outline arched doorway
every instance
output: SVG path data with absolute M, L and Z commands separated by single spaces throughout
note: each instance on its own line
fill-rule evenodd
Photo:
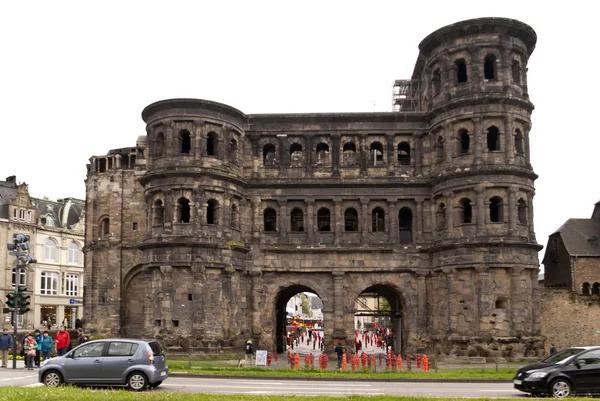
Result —
M 406 330 L 404 330 L 403 315 L 403 309 L 404 302 L 402 297 L 396 290 L 386 285 L 381 284 L 377 284 L 369 287 L 362 291 L 356 299 L 355 305 L 354 328 L 356 333 L 360 338 L 363 334 L 367 334 L 386 343 L 389 352 L 392 346 L 395 353 L 399 354 L 403 352 L 406 335 Z M 377 347 L 377 342 L 374 342 L 374 347 L 373 352 L 386 352 L 385 347 Z
M 319 349 L 321 342 L 321 338 L 324 344 L 324 333 L 323 302 L 316 292 L 308 286 L 296 284 L 286 288 L 279 292 L 276 298 L 275 305 L 275 320 L 276 324 L 275 337 L 276 348 L 278 353 L 285 353 L 291 341 L 297 341 L 293 344 L 297 347 L 299 343 L 298 338 L 304 335 L 304 342 L 301 347 L 308 347 L 308 349 Z M 313 341 L 312 335 L 313 331 L 317 337 L 317 342 Z M 311 334 L 310 343 L 305 343 L 308 339 L 309 329 Z M 289 338 L 291 334 L 293 338 Z

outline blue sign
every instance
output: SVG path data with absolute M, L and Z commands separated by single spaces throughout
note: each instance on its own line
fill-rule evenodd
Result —
M 83 302 L 82 300 L 74 299 L 70 299 L 69 302 L 71 304 L 82 304 Z

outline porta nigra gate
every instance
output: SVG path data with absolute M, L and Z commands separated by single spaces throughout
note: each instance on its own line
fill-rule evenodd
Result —
M 533 224 L 534 173 L 530 161 L 529 133 L 532 108 L 527 88 L 527 64 L 537 42 L 534 30 L 521 22 L 495 17 L 460 22 L 437 30 L 423 40 L 411 79 L 394 81 L 394 112 L 309 114 L 246 114 L 225 104 L 193 99 L 170 99 L 151 104 L 141 113 L 147 130 L 131 148 L 115 149 L 89 160 L 87 182 L 84 308 L 90 328 L 109 335 L 156 336 L 169 347 L 200 349 L 240 348 L 250 338 L 261 348 L 282 350 L 285 304 L 292 295 L 304 291 L 315 292 L 323 301 L 326 350 L 339 340 L 352 342 L 357 298 L 375 294 L 389 301 L 397 351 L 476 356 L 517 356 L 541 354 L 539 290 L 537 286 L 538 250 Z

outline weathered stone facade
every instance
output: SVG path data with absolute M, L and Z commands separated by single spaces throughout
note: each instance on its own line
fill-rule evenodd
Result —
M 241 346 L 250 336 L 264 349 L 282 348 L 285 308 L 288 298 L 301 290 L 314 292 L 322 299 L 327 350 L 334 340 L 352 341 L 356 297 L 365 292 L 376 292 L 386 298 L 393 308 L 396 350 L 472 356 L 541 354 L 539 290 L 537 284 L 539 246 L 534 235 L 532 202 L 536 177 L 529 162 L 530 115 L 533 109 L 527 91 L 526 65 L 537 40 L 532 28 L 512 19 L 489 18 L 466 21 L 445 27 L 424 38 L 411 80 L 397 81 L 396 113 L 282 114 L 247 115 L 226 105 L 203 100 L 175 99 L 150 104 L 142 113 L 148 131 L 133 147 L 90 158 L 87 181 L 86 273 L 85 315 L 97 330 L 116 335 L 161 337 L 170 345 L 180 343 L 198 348 L 222 345 Z

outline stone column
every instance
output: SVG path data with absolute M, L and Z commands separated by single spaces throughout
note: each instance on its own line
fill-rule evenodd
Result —
M 252 148 L 252 178 L 258 178 L 259 172 L 259 167 L 262 161 L 262 156 L 260 146 L 260 135 L 255 133 L 250 135 L 251 146 Z M 243 164 L 242 160 L 240 160 L 240 164 Z M 241 142 L 240 145 L 241 148 Z
M 115 169 L 127 168 L 128 166 L 123 167 L 122 164 L 122 157 L 120 154 L 116 154 L 115 157 Z
M 446 232 L 447 237 L 453 236 L 454 222 L 453 223 L 454 217 L 454 194 L 452 191 L 448 191 L 443 194 L 446 199 Z
M 426 333 L 427 329 L 427 294 L 426 281 L 427 273 L 421 272 L 416 273 L 417 285 L 418 308 L 417 327 L 417 333 Z
M 360 134 L 359 144 L 360 170 L 360 175 L 362 176 L 366 176 L 368 172 L 367 171 L 367 167 L 369 160 L 368 155 L 368 151 L 366 142 L 367 136 L 366 134 Z
M 168 120 L 164 122 L 165 126 L 165 153 L 164 153 L 168 158 L 168 156 L 172 156 L 174 153 L 175 138 L 174 137 L 174 123 L 172 120 Z
M 194 235 L 198 236 L 202 236 L 202 223 L 204 216 L 202 205 L 202 202 L 204 191 L 202 188 L 195 188 L 192 192 L 192 201 L 190 206 L 191 212 L 194 211 L 194 217 L 190 216 L 193 227 L 193 231 Z
M 203 121 L 198 121 L 193 123 L 192 139 L 193 141 L 192 146 L 194 158 L 195 162 L 199 162 L 201 157 L 202 151 L 201 143 L 202 135 L 202 127 L 204 123 Z
M 260 270 L 252 269 L 249 271 L 251 278 L 252 304 L 252 333 L 253 337 L 258 337 L 261 332 L 261 315 L 263 310 L 262 305 L 261 299 L 262 291 L 262 273 Z
M 417 197 L 416 199 L 415 197 L 416 207 L 416 242 L 422 242 L 423 240 L 423 208 L 424 198 L 422 197 Z
M 289 218 L 287 208 L 287 200 L 278 200 L 279 206 L 279 217 L 278 221 L 279 231 L 279 242 L 283 243 L 287 243 L 288 224 Z
M 511 291 L 510 300 L 511 306 L 510 315 L 510 320 L 512 324 L 511 329 L 511 336 L 526 335 L 524 324 L 525 320 L 529 318 L 527 312 L 528 305 L 525 304 L 522 279 L 523 271 L 523 267 L 513 267 L 511 270 Z
M 512 164 L 514 160 L 514 135 L 511 116 L 506 116 L 504 120 L 505 124 L 505 158 L 507 164 Z
M 490 323 L 491 306 L 490 293 L 488 279 L 489 268 L 486 266 L 479 266 L 475 268 L 478 277 L 477 286 L 478 306 L 477 310 L 479 319 L 479 331 L 482 333 L 488 333 L 492 327 Z
M 338 133 L 331 133 L 332 144 L 332 148 L 331 155 L 332 165 L 333 169 L 332 174 L 333 177 L 340 177 L 340 170 L 339 172 L 340 165 L 340 149 L 341 135 Z
M 162 292 L 161 313 L 165 320 L 165 327 L 171 328 L 172 324 L 173 292 L 173 285 L 172 280 L 173 266 L 160 266 L 160 271 L 162 274 Z
M 334 243 L 337 244 L 341 243 L 343 233 L 344 219 L 342 213 L 342 200 L 339 198 L 333 198 L 334 206 L 334 223 L 335 227 L 334 236 Z
M 368 238 L 370 223 L 368 207 L 369 205 L 369 199 L 365 198 L 360 198 L 361 208 L 361 212 L 360 216 L 359 225 L 361 232 L 361 243 L 368 243 Z
M 387 145 L 387 174 L 389 175 L 393 175 L 394 165 L 395 165 L 394 142 L 394 134 L 389 133 L 386 135 Z
M 313 167 L 315 150 L 313 148 L 313 138 L 312 134 L 306 134 L 305 133 L 304 138 L 306 146 L 306 154 L 307 156 L 305 160 L 306 170 L 308 176 L 311 176 L 313 171 Z
M 508 212 L 509 216 L 508 220 L 509 226 L 509 235 L 515 235 L 517 231 L 517 223 L 518 219 L 516 203 L 516 195 L 518 188 L 514 186 L 509 186 Z
M 345 295 L 344 284 L 345 272 L 341 271 L 334 271 L 332 272 L 334 284 L 334 317 L 333 321 L 334 325 L 334 332 L 333 337 L 336 339 L 345 339 L 347 335 L 344 323 L 344 315 L 345 311 L 344 305 Z
M 288 151 L 285 137 L 278 137 L 279 147 L 278 145 L 279 155 L 279 165 L 280 175 L 285 176 L 288 169 L 290 165 L 289 161 L 290 159 L 288 156 Z
M 474 187 L 476 194 L 476 204 L 477 222 L 476 220 L 477 228 L 477 234 L 481 234 L 485 233 L 485 188 L 480 186 Z
M 396 208 L 397 199 L 388 199 L 388 207 L 389 211 L 387 220 L 389 221 L 386 228 L 389 230 L 389 241 L 392 243 L 398 243 L 399 229 L 397 226 L 398 218 L 398 212 Z
M 307 208 L 306 224 L 307 228 L 307 242 L 312 243 L 314 239 L 315 229 L 315 214 L 314 207 L 315 203 L 314 199 L 310 198 L 306 200 Z
M 455 140 L 454 135 L 451 124 L 444 124 L 444 136 L 445 140 L 443 145 L 444 147 L 444 152 L 445 164 L 447 167 L 452 166 L 452 150 L 456 147 L 454 146 Z
M 480 47 L 474 45 L 469 47 L 469 51 L 471 60 L 471 77 L 469 77 L 470 84 L 473 89 L 477 91 L 481 91 L 483 84 L 483 77 L 481 73 L 481 69 L 483 66 L 482 59 L 481 61 Z
M 500 61 L 501 66 L 502 80 L 503 89 L 504 93 L 512 93 L 512 87 L 510 83 L 511 79 L 512 72 L 511 67 L 511 49 L 504 47 L 502 50 L 502 57 Z
M 164 216 L 164 234 L 172 234 L 173 224 L 175 218 L 174 201 L 175 203 L 173 190 L 169 189 L 166 194 L 165 200 L 164 211 L 165 215 Z
M 194 310 L 193 314 L 194 318 L 192 324 L 193 329 L 197 332 L 203 333 L 204 329 L 205 316 L 204 315 L 204 303 L 201 295 L 204 293 L 204 287 L 206 280 L 206 270 L 201 259 L 197 258 L 192 264 L 191 268 L 193 276 L 193 300 Z
M 536 237 L 535 238 L 534 221 L 533 201 L 534 195 L 535 197 L 535 192 L 531 191 L 529 194 L 527 202 L 528 206 L 527 211 L 528 215 L 528 219 L 527 223 L 528 225 L 529 239 L 531 241 L 535 241 Z
M 450 69 L 449 60 L 449 56 L 447 50 L 442 54 L 441 59 L 442 68 L 441 75 L 442 84 L 441 91 L 441 98 L 445 101 L 449 99 L 450 87 L 450 80 L 449 73 Z
M 220 208 L 221 213 L 220 214 L 218 222 L 223 232 L 225 237 L 230 239 L 232 234 L 231 231 L 231 202 L 229 193 L 225 193 L 223 201 L 223 207 Z
M 535 268 L 530 271 L 531 276 L 532 296 L 531 308 L 532 310 L 532 335 L 539 335 L 541 328 L 541 297 L 538 279 L 539 269 Z
M 258 197 L 251 198 L 252 210 L 252 234 L 253 238 L 257 240 L 260 239 L 261 226 L 263 222 L 261 217 L 261 199 Z
M 434 238 L 437 236 L 437 232 L 436 211 L 436 203 L 435 201 L 432 197 L 430 200 L 430 204 L 431 224 L 431 237 Z
M 415 152 L 414 156 L 415 170 L 415 175 L 420 175 L 422 172 L 422 156 L 423 152 L 422 147 L 422 138 L 425 132 L 419 131 L 413 134 L 415 144 Z
M 451 268 L 443 270 L 446 275 L 447 283 L 447 294 L 448 325 L 448 332 L 452 334 L 456 333 L 457 322 L 456 321 L 457 317 L 455 305 L 457 304 L 456 300 L 457 290 L 455 282 L 455 276 L 456 270 Z
M 474 147 L 474 161 L 477 166 L 483 163 L 483 134 L 482 129 L 483 119 L 480 117 L 476 117 L 473 119 L 474 127 L 474 138 L 475 142 Z
M 531 169 L 530 157 L 531 153 L 530 152 L 530 139 L 529 132 L 530 134 L 531 124 L 530 126 L 529 124 L 524 127 L 524 131 L 523 136 L 524 134 L 525 148 L 525 154 L 526 166 Z

